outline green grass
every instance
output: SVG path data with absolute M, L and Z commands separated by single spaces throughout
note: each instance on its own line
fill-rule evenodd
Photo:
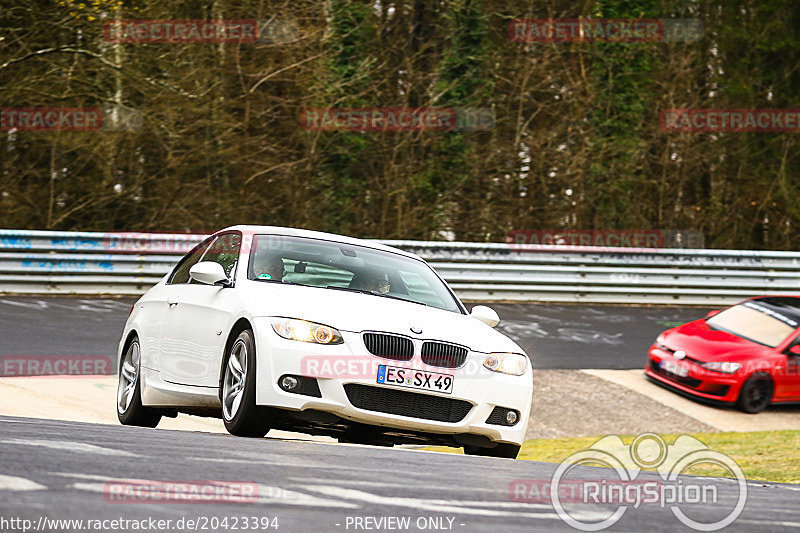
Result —
M 698 439 L 711 449 L 726 454 L 739 464 L 747 479 L 778 482 L 800 483 L 800 430 L 785 430 L 781 431 L 706 433 L 689 434 Z M 586 437 L 526 440 L 520 452 L 519 459 L 559 463 L 574 453 L 588 448 L 602 436 Z M 699 465 L 684 472 L 688 474 L 731 477 L 731 473 L 722 468 L 703 465 Z M 462 453 L 461 449 L 432 446 L 431 450 L 455 453 Z M 672 444 L 679 435 L 674 433 L 662 435 L 667 444 Z M 622 436 L 623 442 L 630 444 L 636 436 Z

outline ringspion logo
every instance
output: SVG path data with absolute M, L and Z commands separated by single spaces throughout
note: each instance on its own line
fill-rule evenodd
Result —
M 637 508 L 641 505 L 655 505 L 669 509 L 682 524 L 692 529 L 702 531 L 716 531 L 733 523 L 743 511 L 747 497 L 747 483 L 743 472 L 737 463 L 727 455 L 710 449 L 696 438 L 682 434 L 669 446 L 660 435 L 646 433 L 636 437 L 630 445 L 626 445 L 619 436 L 611 435 L 600 439 L 587 449 L 573 454 L 560 464 L 552 477 L 548 494 L 558 516 L 568 525 L 582 531 L 600 531 L 612 526 L 620 520 L 629 507 Z M 575 468 L 583 465 L 601 465 L 608 468 L 613 477 L 593 480 L 576 480 L 569 477 Z M 682 473 L 698 465 L 710 465 L 724 469 L 733 477 L 733 484 L 728 478 L 721 482 L 714 477 L 688 476 Z M 584 516 L 577 507 L 563 504 L 577 502 L 584 503 L 612 504 L 617 508 L 597 510 L 592 516 Z M 721 510 L 709 520 L 693 514 L 693 504 L 715 505 Z M 736 501 L 720 501 L 720 491 L 723 483 L 726 488 L 736 488 Z M 526 501 L 525 485 L 516 480 L 510 487 L 515 497 Z M 638 478 L 643 469 L 655 469 L 659 477 Z M 541 492 L 537 488 L 532 497 L 541 498 Z M 579 490 L 565 490 L 574 488 L 577 483 Z

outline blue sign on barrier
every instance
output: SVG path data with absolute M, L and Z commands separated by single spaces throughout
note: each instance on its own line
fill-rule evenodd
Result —
M 0 247 L 7 248 L 32 248 L 30 239 L 24 238 L 9 238 L 5 237 L 0 239 Z
M 43 269 L 54 271 L 61 271 L 65 272 L 74 271 L 84 271 L 88 270 L 88 266 L 85 261 L 22 261 L 22 266 L 26 268 Z
M 71 249 L 90 248 L 97 248 L 101 247 L 101 241 L 90 239 L 51 239 L 51 242 L 54 247 L 66 247 Z

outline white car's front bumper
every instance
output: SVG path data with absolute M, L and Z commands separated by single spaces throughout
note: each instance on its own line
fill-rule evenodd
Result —
M 331 413 L 345 419 L 366 424 L 416 432 L 459 435 L 482 435 L 493 441 L 520 444 L 524 439 L 531 407 L 533 380 L 530 365 L 523 376 L 513 376 L 490 371 L 482 366 L 485 354 L 470 352 L 464 365 L 456 369 L 425 366 L 419 360 L 419 342 L 415 341 L 416 354 L 413 360 L 405 362 L 370 355 L 365 346 L 360 333 L 342 332 L 344 343 L 330 346 L 283 339 L 274 333 L 267 318 L 256 318 L 255 328 L 257 361 L 256 404 L 292 410 L 316 410 Z M 345 388 L 346 384 L 360 384 L 373 387 L 472 403 L 465 417 L 456 422 L 438 421 L 413 416 L 413 408 L 409 408 L 408 416 L 369 410 L 367 404 L 358 409 L 348 398 Z M 380 364 L 395 366 L 410 366 L 453 376 L 453 388 L 451 394 L 420 391 L 377 383 L 376 367 Z M 322 398 L 283 391 L 277 382 L 285 375 L 316 377 Z M 519 420 L 512 426 L 486 423 L 495 406 L 519 411 Z M 415 398 L 424 403 L 430 398 Z M 380 395 L 383 391 L 372 391 Z

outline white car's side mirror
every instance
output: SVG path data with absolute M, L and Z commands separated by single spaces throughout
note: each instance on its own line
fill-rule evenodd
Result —
M 227 276 L 224 271 L 223 267 L 218 263 L 210 261 L 202 261 L 191 267 L 189 273 L 191 278 L 201 283 L 210 285 L 219 284 L 226 286 L 229 281 Z
M 500 323 L 500 319 L 497 313 L 491 308 L 487 306 L 479 305 L 472 308 L 470 316 L 479 320 L 494 328 Z

